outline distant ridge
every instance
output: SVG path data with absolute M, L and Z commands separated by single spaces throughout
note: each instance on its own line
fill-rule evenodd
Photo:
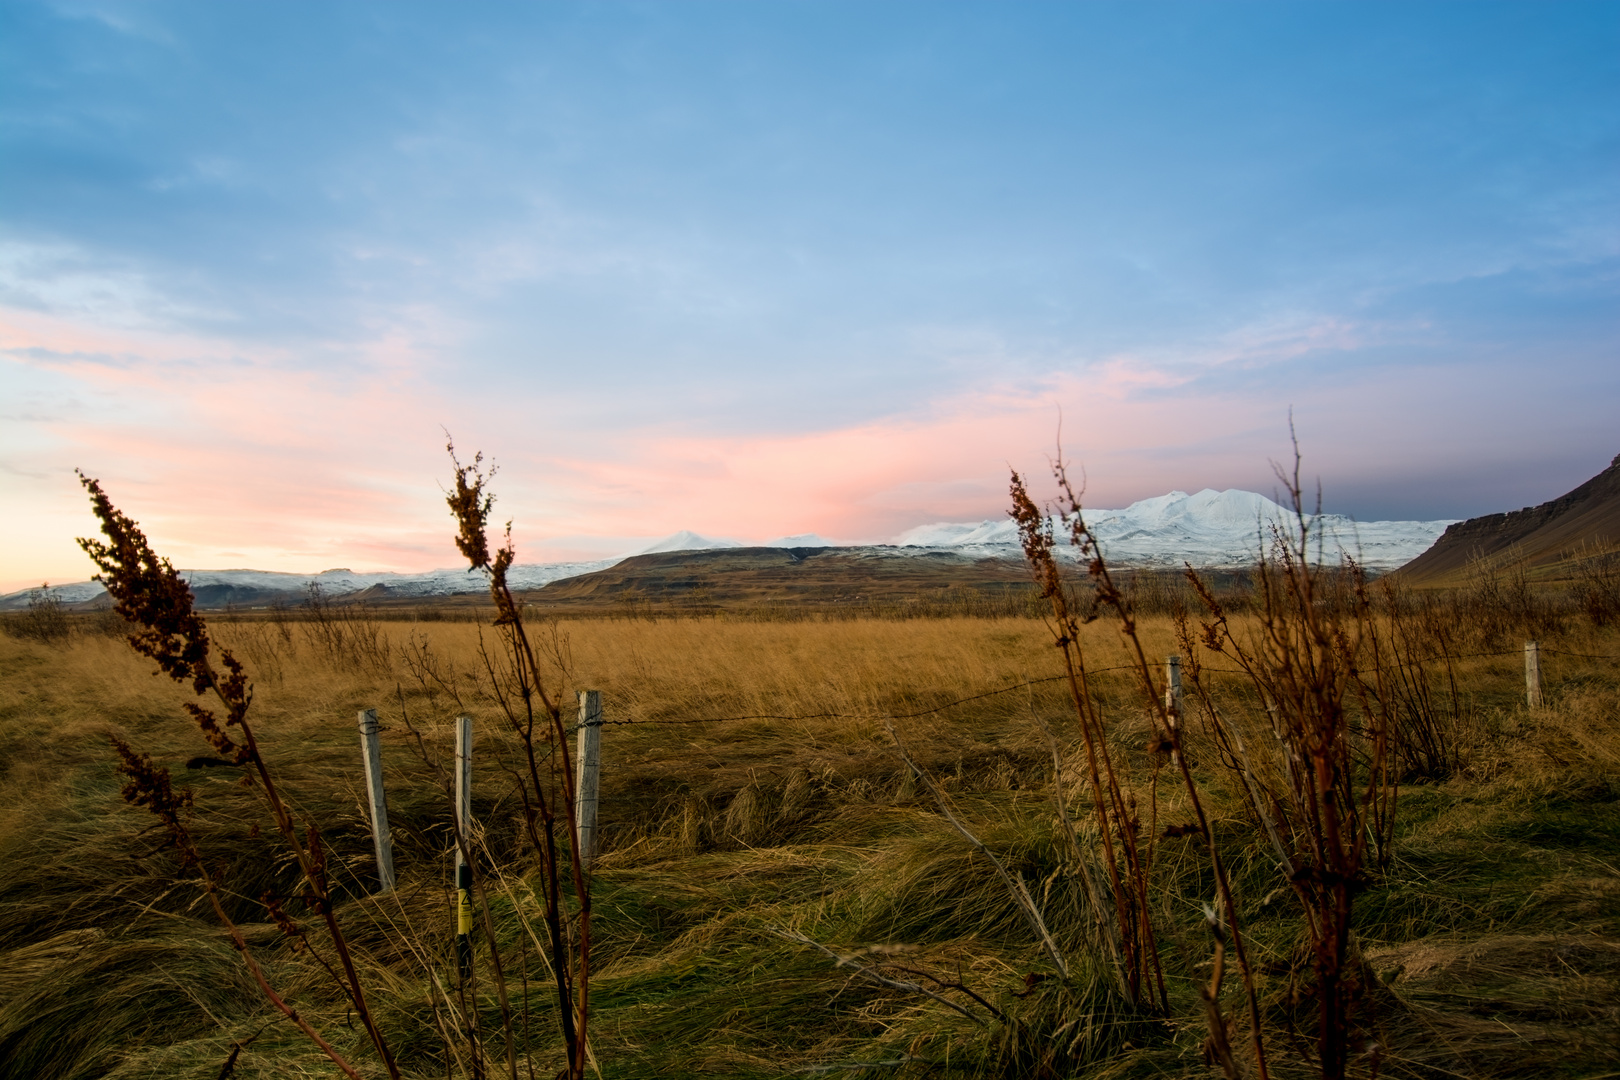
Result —
M 1463 571 L 1474 558 L 1495 556 L 1546 568 L 1586 545 L 1612 545 L 1620 542 L 1620 455 L 1616 455 L 1607 469 L 1565 495 L 1533 507 L 1469 519 L 1449 526 L 1431 547 L 1398 571 L 1399 577 L 1413 584 L 1435 584 Z
M 524 592 L 626 563 L 661 576 L 680 561 L 650 557 L 746 551 L 741 559 L 707 558 L 694 561 L 706 575 L 723 568 L 759 576 L 758 587 L 768 593 L 777 587 L 771 568 L 791 567 L 796 590 L 814 578 L 830 596 L 854 582 L 866 591 L 916 587 L 913 571 L 934 574 L 942 567 L 978 567 L 967 576 L 1002 583 L 1001 572 L 984 569 L 987 562 L 1012 563 L 1021 574 L 1022 555 L 1014 522 L 1005 518 L 971 523 L 942 522 L 914 527 L 887 544 L 839 544 L 816 534 L 800 534 L 745 547 L 734 539 L 709 537 L 683 530 L 621 557 L 584 562 L 517 564 L 508 573 L 513 587 Z M 1085 513 L 1111 563 L 1117 567 L 1178 570 L 1186 563 L 1205 569 L 1234 569 L 1254 565 L 1272 522 L 1288 523 L 1289 511 L 1253 492 L 1204 490 L 1193 494 L 1176 491 L 1117 510 L 1090 508 Z M 262 607 L 303 602 L 313 584 L 329 599 L 384 604 L 470 602 L 487 594 L 483 576 L 461 568 L 407 574 L 333 568 L 314 575 L 250 570 L 183 570 L 201 608 Z M 1313 531 L 1322 541 L 1319 556 L 1333 563 L 1345 552 L 1372 571 L 1396 569 L 1429 546 L 1450 521 L 1356 522 L 1340 515 L 1323 514 L 1312 518 Z M 66 606 L 82 609 L 108 606 L 109 600 L 99 583 L 80 582 L 51 586 L 51 593 Z M 0 611 L 25 609 L 35 593 L 27 589 L 0 597 Z M 846 559 L 783 557 L 783 551 L 848 554 Z M 600 576 L 590 586 L 598 592 L 612 591 Z M 900 564 L 908 559 L 917 564 L 902 572 Z
M 651 553 L 633 556 L 605 569 L 550 583 L 528 597 L 544 608 L 587 610 L 623 603 L 704 607 L 778 603 L 832 605 L 866 602 L 912 601 L 922 597 L 989 595 L 1029 589 L 1029 573 L 1021 561 L 938 550 L 922 552 L 895 547 L 753 546 Z

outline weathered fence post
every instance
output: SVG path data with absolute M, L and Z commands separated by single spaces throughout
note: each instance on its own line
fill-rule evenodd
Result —
M 379 892 L 388 893 L 395 888 L 395 875 L 379 744 L 379 725 L 375 708 L 359 711 L 358 721 L 379 884 Z
M 471 789 L 472 717 L 464 715 L 456 717 L 455 786 L 455 821 L 457 840 L 456 862 L 457 916 L 456 950 L 458 970 L 463 979 L 470 975 L 472 954 L 471 937 L 473 921 L 471 865 L 469 859 L 471 852 Z
M 1169 655 L 1166 662 L 1167 684 L 1165 695 L 1165 705 L 1172 725 L 1179 725 L 1182 706 L 1181 668 L 1179 655 Z
M 1524 644 L 1527 706 L 1533 709 L 1543 705 L 1539 665 L 1539 643 L 1531 641 Z
M 594 858 L 596 848 L 602 714 L 599 691 L 589 690 L 579 692 L 579 724 L 577 744 L 576 793 L 576 810 L 577 841 L 581 864 L 587 870 Z

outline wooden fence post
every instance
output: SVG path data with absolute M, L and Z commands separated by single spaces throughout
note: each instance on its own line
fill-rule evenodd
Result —
M 1543 705 L 1539 665 L 1539 643 L 1531 641 L 1524 644 L 1525 662 L 1526 694 L 1528 707 L 1534 709 Z
M 1182 692 L 1180 655 L 1169 655 L 1166 662 L 1167 682 L 1165 704 L 1172 726 L 1179 726 L 1182 706 Z
M 359 711 L 358 721 L 378 876 L 380 894 L 394 890 L 395 882 L 392 848 L 380 754 L 378 718 L 375 708 Z
M 589 869 L 596 850 L 602 715 L 599 691 L 589 690 L 579 692 L 579 723 L 577 744 L 576 793 L 576 811 L 577 839 L 582 867 Z
M 472 956 L 471 935 L 473 926 L 472 879 L 469 857 L 471 853 L 472 717 L 465 715 L 456 717 L 455 790 L 455 821 L 457 840 L 456 862 L 457 918 L 456 953 L 459 973 L 464 980 L 470 973 Z

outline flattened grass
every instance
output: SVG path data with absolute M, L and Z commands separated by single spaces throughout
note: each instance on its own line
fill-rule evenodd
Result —
M 1170 968 L 1171 1022 L 1147 1024 L 1122 1009 L 1090 947 L 1084 892 L 1057 852 L 1048 754 L 1032 710 L 1065 735 L 1068 711 L 1061 684 L 1042 683 L 896 722 L 912 751 L 940 781 L 966 824 L 1028 881 L 1078 974 L 1070 988 L 1057 986 L 1004 886 L 909 781 L 882 729 L 881 713 L 914 713 L 1056 673 L 1046 628 L 1034 620 L 789 623 L 664 620 L 567 623 L 572 688 L 601 688 L 610 720 L 683 721 L 761 714 L 814 718 L 609 727 L 605 736 L 604 853 L 597 877 L 593 1049 L 603 1077 L 841 1075 L 919 1075 L 1206 1075 L 1196 980 L 1207 975 L 1207 861 L 1186 837 L 1159 841 L 1155 905 Z M 332 1070 L 262 999 L 144 815 L 124 808 L 104 735 L 115 730 L 165 763 L 198 794 L 198 829 L 276 982 L 365 1068 L 374 1068 L 342 1002 L 255 912 L 260 891 L 292 888 L 291 867 L 251 831 L 264 814 L 226 768 L 185 766 L 207 750 L 178 709 L 178 695 L 117 641 L 85 634 L 60 647 L 0 638 L 0 1073 L 46 1077 L 216 1077 L 237 1044 L 236 1077 L 328 1076 Z M 1544 653 L 1549 707 L 1527 712 L 1516 658 L 1467 660 L 1468 725 L 1459 778 L 1402 789 L 1394 864 L 1357 899 L 1357 935 L 1366 955 L 1367 1034 L 1386 1076 L 1593 1076 L 1619 1067 L 1620 929 L 1620 689 L 1613 663 Z M 482 695 L 475 626 L 440 621 L 387 632 L 426 634 L 446 684 L 418 684 L 397 655 L 393 672 L 355 669 L 265 625 L 221 623 L 260 656 L 259 721 L 267 752 L 301 814 L 322 823 L 349 896 L 343 913 L 408 1076 L 445 1076 L 429 970 L 441 972 L 449 935 L 447 805 L 433 772 L 412 754 L 400 701 L 435 756 L 448 756 L 450 717 L 467 710 L 478 720 L 476 810 L 490 854 L 508 868 L 524 865 L 499 764 L 509 750 Z M 1203 780 L 1258 962 L 1280 1078 L 1309 1072 L 1287 1029 L 1297 1018 L 1297 906 L 1211 755 L 1194 740 L 1187 753 Z M 370 842 L 360 795 L 355 711 L 381 708 L 400 892 L 369 901 Z M 989 1021 L 981 1025 L 927 997 L 868 981 L 781 932 L 798 931 L 842 955 L 901 964 L 973 987 L 989 1008 L 952 989 L 941 992 Z M 542 961 L 529 946 L 512 982 L 538 1076 L 555 1072 L 559 1041 Z M 1106 714 L 1132 767 L 1141 770 L 1146 726 L 1124 673 L 1098 677 Z M 521 880 L 490 881 L 491 905 L 504 955 L 515 956 L 537 914 Z M 1097 625 L 1087 653 L 1096 668 L 1125 661 L 1116 635 Z M 1565 640 L 1569 651 L 1620 652 L 1614 636 Z M 1219 700 L 1238 715 L 1254 705 L 1229 677 Z M 1174 652 L 1168 624 L 1152 624 L 1149 648 Z M 1160 827 L 1180 821 L 1174 795 L 1163 793 Z M 497 1014 L 487 986 L 479 1007 L 487 1028 Z

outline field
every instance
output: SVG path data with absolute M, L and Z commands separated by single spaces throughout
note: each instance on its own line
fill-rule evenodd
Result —
M 592 1071 L 601 1076 L 1198 1076 L 1220 1072 L 1201 986 L 1211 977 L 1214 882 L 1201 839 L 1166 828 L 1189 817 L 1188 798 L 1146 746 L 1155 729 L 1121 632 L 1107 619 L 1084 626 L 1081 642 L 1100 714 L 1151 848 L 1146 902 L 1163 960 L 1167 1015 L 1146 1018 L 1121 1003 L 1064 842 L 1055 789 L 1082 822 L 1087 808 L 1076 715 L 1047 624 L 1032 618 L 775 620 L 720 616 L 542 619 L 530 614 L 562 698 L 596 688 L 604 699 L 602 853 L 593 878 Z M 196 795 L 191 831 L 269 980 L 366 1077 L 384 1074 L 360 1023 L 308 950 L 298 951 L 266 915 L 261 895 L 296 896 L 299 879 L 257 792 L 238 783 L 179 707 L 190 695 L 131 652 L 106 619 L 83 617 L 51 641 L 0 634 L 0 1074 L 24 1078 L 337 1076 L 329 1060 L 264 998 L 164 832 L 146 811 L 123 803 L 110 735 L 148 752 Z M 1501 622 L 1458 645 L 1440 721 L 1450 763 L 1443 775 L 1400 774 L 1389 856 L 1355 897 L 1352 1076 L 1620 1076 L 1620 634 L 1573 613 L 1532 628 Z M 456 713 L 474 716 L 476 843 L 512 1002 L 518 1076 L 554 1076 L 564 1063 L 537 922 L 532 852 L 519 827 L 510 769 L 516 749 L 479 652 L 494 633 L 469 622 L 215 618 L 213 631 L 247 663 L 260 748 L 299 820 L 320 824 L 345 928 L 380 1025 L 408 1077 L 468 1076 L 441 988 L 454 978 L 450 801 L 440 783 Z M 1242 919 L 1273 1077 L 1316 1076 L 1308 957 L 1297 899 L 1191 699 L 1185 746 Z M 400 888 L 377 897 L 355 721 L 359 709 L 379 709 Z M 1060 980 L 1010 886 L 941 811 L 941 797 L 964 828 L 1024 881 L 1071 970 Z M 1205 671 L 1210 704 L 1259 746 L 1263 713 L 1236 674 Z M 486 976 L 475 991 L 493 1076 L 507 1075 L 495 989 Z M 1546 704 L 1527 708 L 1520 641 L 1540 639 Z M 1156 671 L 1179 646 L 1170 618 L 1151 616 L 1140 629 Z M 1245 1073 L 1243 991 L 1230 973 L 1224 1007 Z M 900 759 L 897 739 L 936 786 L 939 798 Z

